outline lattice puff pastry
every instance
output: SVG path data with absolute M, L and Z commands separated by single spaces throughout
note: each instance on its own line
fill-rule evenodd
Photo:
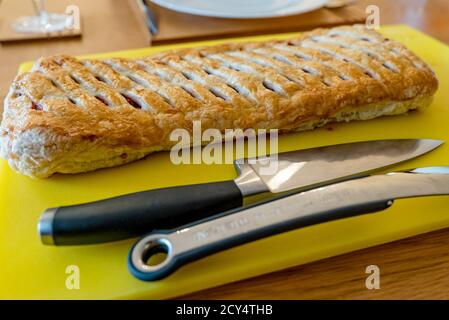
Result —
M 329 29 L 318 29 L 288 40 L 253 43 L 233 43 L 207 47 L 175 50 L 136 60 L 119 59 L 81 60 L 64 55 L 42 58 L 36 63 L 32 72 L 18 75 L 13 83 L 5 102 L 5 110 L 1 127 L 1 154 L 15 170 L 27 175 L 42 178 L 57 173 L 76 173 L 124 164 L 141 158 L 154 151 L 169 149 L 174 143 L 169 138 L 171 131 L 177 128 L 192 129 L 192 120 L 202 120 L 202 130 L 209 128 L 227 129 L 238 128 L 276 128 L 284 132 L 312 129 L 332 121 L 366 120 L 385 115 L 393 115 L 429 105 L 438 83 L 433 71 L 425 63 L 399 43 L 385 38 L 380 34 L 360 26 L 345 26 Z

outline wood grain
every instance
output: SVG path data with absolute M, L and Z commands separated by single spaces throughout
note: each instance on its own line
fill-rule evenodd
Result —
M 188 295 L 178 299 L 449 299 L 449 293 L 449 228 L 431 233 L 323 260 L 289 269 Z M 365 268 L 370 265 L 377 265 L 380 270 L 380 290 L 368 290 L 364 284 L 368 275 Z
M 182 298 L 210 299 L 394 299 L 449 299 L 449 229 L 447 229 L 324 260 L 282 271 L 196 293 Z M 69 4 L 78 4 L 82 10 L 84 34 L 81 39 L 69 39 L 62 41 L 45 41 L 9 44 L 0 46 L 0 99 L 4 96 L 21 62 L 35 59 L 42 55 L 59 53 L 80 54 L 128 49 L 148 46 L 148 36 L 136 19 L 130 19 L 132 12 L 129 0 L 48 0 L 49 9 L 60 9 Z M 369 4 L 377 4 L 381 10 L 381 24 L 401 23 L 408 24 L 429 34 L 449 44 L 449 0 L 360 0 L 356 3 L 362 9 Z M 364 285 L 366 276 L 365 271 L 366 265 L 377 264 L 381 272 L 381 289 L 373 291 L 367 290 Z M 25 0 L 3 0 L 7 1 L 27 1 Z

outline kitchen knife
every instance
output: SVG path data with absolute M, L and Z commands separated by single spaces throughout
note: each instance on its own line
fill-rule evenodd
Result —
M 183 265 L 214 253 L 252 241 L 290 230 L 339 219 L 383 210 L 392 205 L 394 199 L 436 195 L 449 195 L 449 167 L 430 167 L 395 173 L 364 177 L 329 185 L 295 194 L 247 208 L 242 208 L 211 217 L 202 221 L 169 231 L 151 233 L 136 243 L 129 253 L 128 266 L 131 273 L 139 279 L 147 281 L 157 280 L 167 276 Z M 158 261 L 151 260 L 157 253 L 165 253 L 165 259 Z
M 145 191 L 90 203 L 49 209 L 42 214 L 38 226 L 42 242 L 48 245 L 74 245 L 98 243 L 119 240 L 139 236 L 156 229 L 170 229 L 228 210 L 242 206 L 245 197 L 263 193 L 279 193 L 295 190 L 303 190 L 322 185 L 331 183 L 420 156 L 440 146 L 443 142 L 438 140 L 420 139 L 397 139 L 360 142 L 336 145 L 289 152 L 256 159 L 241 159 L 234 162 L 239 175 L 235 180 L 174 187 Z M 268 164 L 276 164 L 277 170 L 267 175 Z

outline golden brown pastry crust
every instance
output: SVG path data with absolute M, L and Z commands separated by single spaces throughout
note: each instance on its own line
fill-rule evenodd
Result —
M 16 170 L 31 176 L 46 177 L 56 172 L 72 173 L 88 171 L 133 161 L 153 151 L 169 149 L 173 144 L 168 138 L 172 130 L 178 128 L 192 129 L 192 121 L 201 119 L 202 129 L 254 128 L 279 129 L 285 132 L 303 128 L 310 129 L 326 122 L 358 119 L 357 110 L 368 109 L 371 118 L 386 114 L 396 114 L 427 105 L 439 85 L 434 73 L 425 63 L 399 43 L 385 38 L 380 34 L 360 26 L 347 26 L 328 29 L 318 29 L 288 40 L 248 43 L 235 43 L 197 48 L 175 50 L 136 60 L 119 59 L 81 60 L 63 55 L 41 58 L 30 72 L 18 75 L 14 81 L 5 102 L 5 109 L 0 134 L 2 154 Z M 345 110 L 353 115 L 341 116 Z

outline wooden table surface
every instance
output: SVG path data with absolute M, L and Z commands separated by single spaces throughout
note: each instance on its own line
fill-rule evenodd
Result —
M 446 229 L 320 261 L 278 272 L 192 294 L 181 298 L 204 299 L 415 299 L 449 299 L 449 230 Z M 148 37 L 135 19 L 130 19 L 131 11 L 128 0 L 95 0 L 95 6 L 91 5 L 93 0 L 48 0 L 48 8 L 61 11 L 69 4 L 77 4 L 81 8 L 84 33 L 82 38 L 48 41 L 21 42 L 0 45 L 0 97 L 2 101 L 20 63 L 44 55 L 59 53 L 78 54 L 111 51 L 148 46 Z M 363 8 L 370 3 L 381 7 L 381 24 L 406 23 L 435 37 L 449 44 L 449 0 L 360 0 L 356 3 Z M 380 290 L 366 290 L 365 285 L 366 274 L 365 267 L 374 264 L 380 268 L 381 278 Z M 5 1 L 15 1 L 23 12 L 30 12 L 31 8 L 28 0 L 4 0 L 0 5 L 0 14 Z M 101 5 L 101 15 L 97 12 Z
M 153 38 L 151 43 L 156 44 L 174 43 L 182 41 L 193 41 L 207 39 L 234 37 L 260 34 L 290 32 L 308 30 L 318 27 L 332 27 L 337 25 L 346 24 L 362 23 L 365 19 L 365 10 L 359 6 L 350 5 L 339 8 L 324 8 L 303 14 L 269 19 L 235 19 L 224 19 L 209 17 L 203 17 L 197 16 L 193 18 L 192 15 L 177 12 L 152 4 L 152 9 L 158 17 L 159 32 Z M 195 23 L 192 23 L 192 19 L 195 19 Z

